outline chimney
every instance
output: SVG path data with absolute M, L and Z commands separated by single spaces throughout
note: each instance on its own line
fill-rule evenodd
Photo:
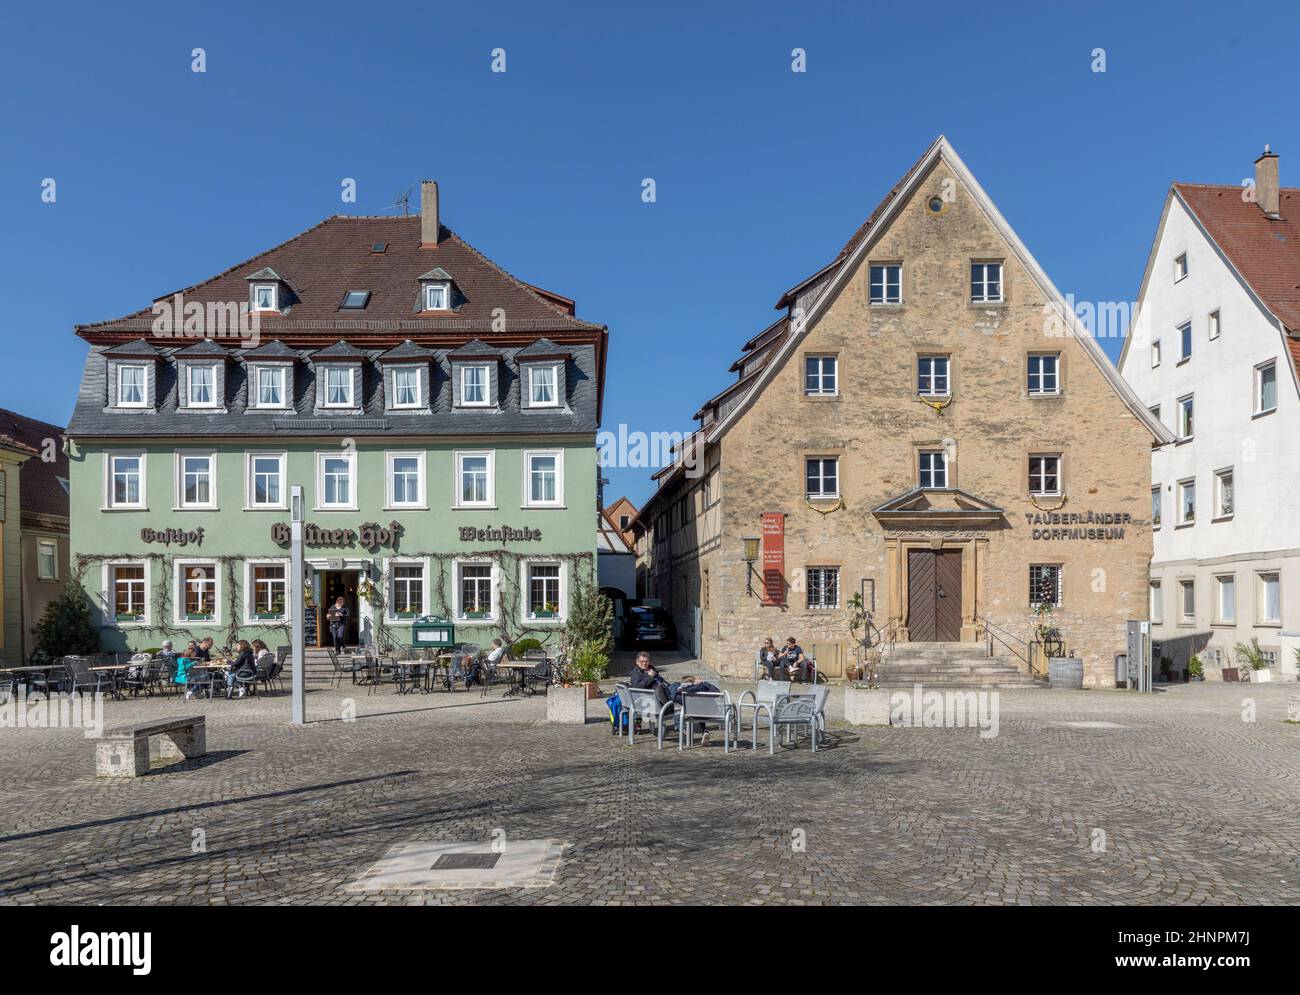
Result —
M 426 180 L 421 182 L 421 240 L 422 246 L 436 246 L 439 241 L 440 224 L 438 186 L 436 181 Z M 1276 203 L 1276 167 L 1274 167 L 1274 186 Z
M 1259 207 L 1270 218 L 1280 218 L 1280 196 L 1278 158 L 1277 154 L 1271 152 L 1267 143 L 1264 152 L 1255 162 L 1255 185 L 1256 201 Z

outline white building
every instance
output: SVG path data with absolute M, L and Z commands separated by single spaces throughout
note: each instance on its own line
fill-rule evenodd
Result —
M 1142 281 L 1137 314 L 1120 360 L 1120 372 L 1179 440 L 1152 452 L 1152 517 L 1157 520 L 1151 576 L 1151 617 L 1160 654 L 1182 673 L 1193 654 L 1200 656 L 1208 680 L 1220 679 L 1223 666 L 1239 666 L 1236 646 L 1258 640 L 1274 679 L 1296 680 L 1300 630 L 1300 410 L 1296 363 L 1300 362 L 1300 189 L 1279 187 L 1277 156 L 1267 150 L 1255 163 L 1255 186 L 1172 184 Z

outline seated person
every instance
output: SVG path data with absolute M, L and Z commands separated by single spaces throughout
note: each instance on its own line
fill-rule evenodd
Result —
M 489 668 L 494 672 L 497 664 L 508 658 L 508 652 L 501 638 L 494 638 L 492 642 L 492 648 L 485 657 Z M 483 666 L 476 656 L 470 663 L 466 672 L 465 685 L 467 689 L 475 683 L 484 683 L 482 674 Z
M 779 660 L 780 651 L 776 647 L 772 637 L 767 637 L 758 652 L 758 661 L 762 668 L 763 673 L 768 679 L 779 680 L 784 678 L 778 676 Z
M 198 645 L 195 654 L 192 658 L 206 662 L 211 660 L 211 651 L 215 641 L 210 637 L 205 637 Z
M 256 660 L 250 642 L 240 639 L 236 645 L 237 653 L 236 658 L 227 670 L 225 677 L 226 685 L 226 699 L 231 699 L 237 683 L 241 678 L 246 681 L 252 678 L 256 673 Z M 247 687 L 241 683 L 238 688 L 238 697 L 244 697 L 247 692 Z
M 786 675 L 786 679 L 795 680 L 806 681 L 808 659 L 794 637 L 789 636 L 780 654 L 780 666 Z
M 173 680 L 175 684 L 186 688 L 185 697 L 187 701 L 193 698 L 193 689 L 190 685 L 190 671 L 198 661 L 197 655 L 198 649 L 197 644 L 191 640 L 187 645 L 185 652 L 176 659 L 176 670 Z

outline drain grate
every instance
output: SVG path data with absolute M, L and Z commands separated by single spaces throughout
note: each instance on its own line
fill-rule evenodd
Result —
M 443 853 L 433 865 L 431 869 L 436 871 L 451 870 L 487 870 L 495 868 L 500 858 L 501 853 Z

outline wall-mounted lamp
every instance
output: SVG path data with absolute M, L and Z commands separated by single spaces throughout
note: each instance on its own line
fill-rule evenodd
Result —
M 760 551 L 760 539 L 756 537 L 746 537 L 742 538 L 743 546 L 743 558 L 747 567 L 746 575 L 747 595 L 753 597 L 752 580 L 754 572 L 754 563 L 759 559 Z

